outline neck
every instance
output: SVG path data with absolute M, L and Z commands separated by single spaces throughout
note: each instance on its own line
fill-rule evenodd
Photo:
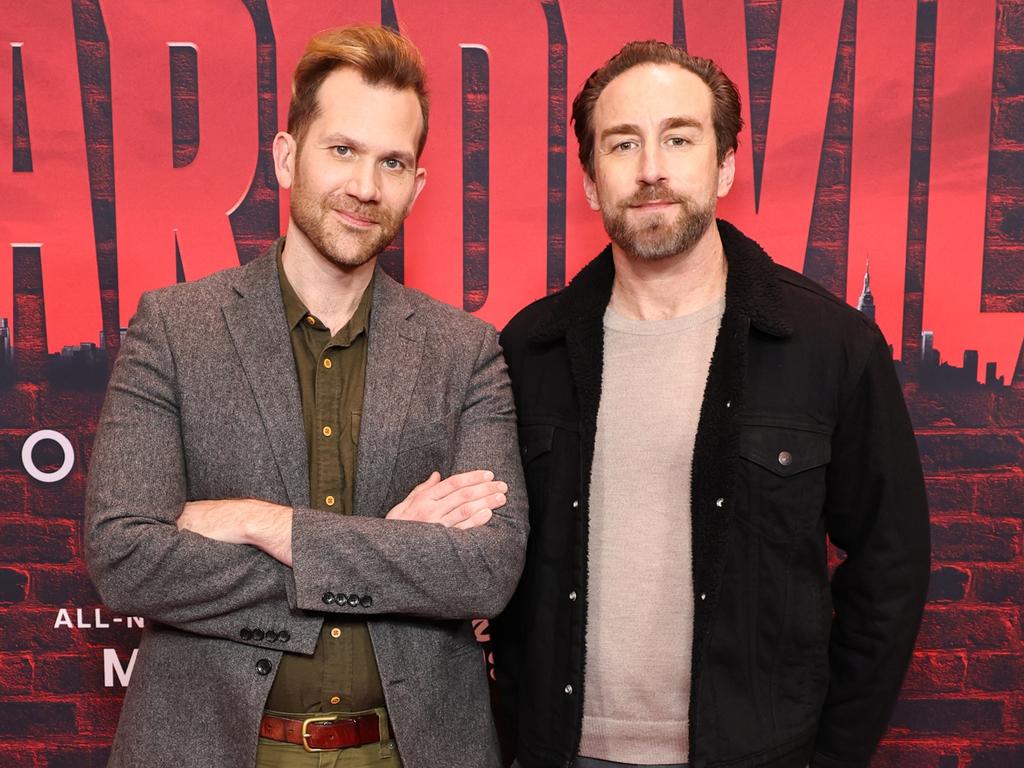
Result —
M 335 334 L 351 319 L 373 275 L 376 258 L 372 258 L 362 264 L 355 266 L 338 265 L 319 252 L 294 224 L 290 224 L 282 253 L 282 265 L 288 281 L 310 313 L 319 319 Z
M 725 292 L 727 265 L 717 225 L 713 222 L 699 242 L 688 251 L 658 260 L 642 260 L 629 255 L 613 242 L 612 247 L 615 275 L 610 306 L 617 313 L 632 319 L 645 320 L 663 320 L 690 314 L 721 298 Z

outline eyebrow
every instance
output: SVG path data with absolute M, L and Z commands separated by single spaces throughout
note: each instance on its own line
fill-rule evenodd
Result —
M 703 125 L 698 119 L 690 117 L 679 116 L 667 118 L 661 122 L 661 130 L 665 130 L 677 128 L 689 128 L 702 129 Z M 641 131 L 638 125 L 632 124 L 627 124 L 623 123 L 608 128 L 601 132 L 600 139 L 603 140 L 612 135 L 639 134 Z
M 357 152 L 362 153 L 367 151 L 368 147 L 363 143 L 348 137 L 340 133 L 332 133 L 322 139 L 323 143 L 331 146 L 340 145 L 348 146 Z M 399 150 L 387 151 L 382 153 L 385 157 L 397 159 L 411 167 L 415 166 L 416 160 L 415 156 L 411 153 Z

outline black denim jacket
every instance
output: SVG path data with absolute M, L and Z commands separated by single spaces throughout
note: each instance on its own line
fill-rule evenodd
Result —
M 929 527 L 922 473 L 914 436 L 887 344 L 874 323 L 803 276 L 774 263 L 758 245 L 723 220 L 718 222 L 729 267 L 725 310 L 708 377 L 695 446 L 691 507 L 695 615 L 690 712 L 690 765 L 694 768 L 765 766 L 844 768 L 866 765 L 888 723 L 914 645 L 929 579 Z M 568 765 L 579 745 L 586 664 L 588 498 L 601 382 L 604 314 L 615 274 L 609 247 L 583 270 L 565 290 L 529 305 L 510 322 L 501 337 L 514 388 L 530 506 L 531 533 L 525 570 L 514 598 L 492 626 L 502 741 L 524 768 Z M 830 581 L 826 537 L 845 554 Z M 636 600 L 659 585 L 637 583 Z M 651 643 L 674 642 L 652 632 Z

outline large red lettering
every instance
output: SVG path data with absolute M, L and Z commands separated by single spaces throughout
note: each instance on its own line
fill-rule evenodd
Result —
M 916 4 L 895 4 L 881 0 L 862 0 L 858 4 L 849 234 L 849 250 L 846 300 L 855 306 L 862 288 L 866 262 L 870 260 L 871 285 L 876 304 L 876 320 L 899 358 L 901 351 L 909 196 L 910 154 L 916 24 Z
M 0 195 L 4 208 L 0 221 L 0 316 L 12 319 L 12 243 L 40 244 L 49 351 L 84 341 L 98 343 L 101 327 L 98 283 L 81 100 L 78 84 L 75 40 L 70 3 L 45 0 L 38 3 L 4 3 L 0 11 L 0 124 Z M 12 66 L 14 46 L 21 50 L 32 165 L 32 171 L 12 172 Z
M 745 127 L 740 137 L 736 181 L 728 197 L 720 203 L 720 213 L 762 244 L 776 261 L 801 271 L 806 250 L 842 13 L 842 0 L 825 3 L 815 0 L 786 0 L 781 11 L 759 207 L 755 209 L 749 113 L 749 89 L 743 0 L 724 2 L 709 0 L 685 2 L 687 42 L 692 53 L 713 57 L 736 82 L 744 105 Z
M 401 30 L 417 43 L 427 63 L 432 90 L 431 134 L 421 163 L 428 169 L 428 184 L 406 226 L 406 282 L 456 306 L 463 306 L 464 198 L 463 135 L 463 46 L 477 46 L 476 61 L 486 60 L 489 73 L 487 163 L 488 232 L 486 297 L 477 315 L 500 326 L 526 302 L 545 293 L 546 265 L 546 176 L 544 160 L 547 144 L 547 29 L 541 4 L 524 0 L 503 4 L 499 12 L 482 12 L 479 3 L 461 0 L 440 5 L 398 6 L 398 19 Z
M 938 3 L 931 169 L 925 273 L 923 329 L 934 331 L 934 344 L 951 363 L 959 366 L 964 349 L 978 349 L 981 362 L 996 361 L 998 373 L 1011 378 L 1024 330 L 1024 321 L 1018 313 L 984 313 L 980 312 L 994 47 L 996 0 L 951 0 Z
M 104 6 L 110 43 L 120 305 L 122 323 L 132 316 L 141 292 L 176 281 L 175 241 L 180 248 L 185 276 L 190 280 L 239 263 L 228 215 L 243 198 L 253 177 L 258 149 L 255 37 L 252 22 L 242 4 L 228 0 L 185 0 L 177 3 L 139 6 L 118 4 Z M 197 52 L 198 129 L 199 146 L 193 162 L 175 168 L 172 143 L 169 46 L 176 43 L 194 45 Z

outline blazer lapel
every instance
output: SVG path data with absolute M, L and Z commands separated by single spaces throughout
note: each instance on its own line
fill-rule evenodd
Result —
M 404 288 L 391 279 L 378 265 L 374 280 L 374 292 L 369 328 L 364 394 L 358 449 L 358 467 L 355 492 L 354 515 L 383 517 L 388 511 L 382 508 L 389 489 L 402 429 L 405 422 L 418 374 L 423 352 L 424 329 L 412 320 L 414 309 Z
M 240 360 L 245 377 L 254 397 L 290 503 L 295 506 L 306 506 L 309 502 L 308 448 L 305 441 L 301 402 L 294 359 L 280 289 L 274 248 L 268 253 L 238 271 L 234 286 L 237 296 L 223 307 L 223 314 Z

